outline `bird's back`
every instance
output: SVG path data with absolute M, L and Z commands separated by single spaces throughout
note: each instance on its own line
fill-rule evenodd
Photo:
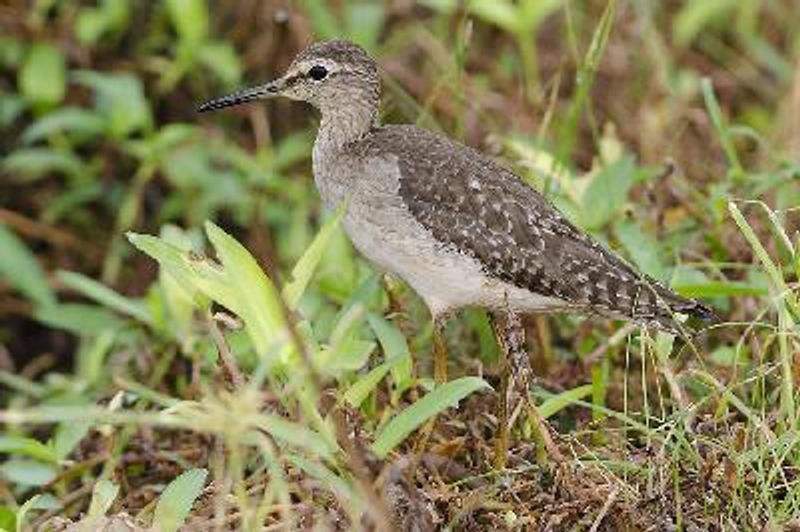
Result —
M 532 295 L 556 298 L 564 302 L 566 307 L 652 324 L 661 328 L 674 329 L 673 311 L 706 318 L 712 315 L 710 310 L 697 301 L 682 297 L 656 281 L 638 272 L 575 226 L 538 192 L 526 184 L 516 175 L 475 150 L 427 130 L 407 125 L 394 125 L 377 128 L 347 148 L 359 159 L 393 157 L 399 170 L 399 195 L 407 211 L 442 244 L 466 253 L 479 262 L 487 276 L 529 291 Z

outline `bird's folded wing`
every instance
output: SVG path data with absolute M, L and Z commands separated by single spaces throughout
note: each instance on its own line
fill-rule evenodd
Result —
M 543 197 L 514 174 L 477 151 L 425 130 L 409 126 L 389 126 L 373 137 L 382 147 L 395 146 L 400 175 L 400 194 L 412 215 L 441 242 L 471 255 L 481 263 L 488 275 L 541 295 L 560 298 L 571 306 L 641 321 L 655 321 L 666 327 L 672 321 L 670 309 L 680 311 L 680 305 L 694 305 L 654 280 L 635 271 L 621 259 L 574 226 Z

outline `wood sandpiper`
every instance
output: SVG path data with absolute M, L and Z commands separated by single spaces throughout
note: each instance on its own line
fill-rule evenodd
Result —
M 446 380 L 446 351 L 442 335 L 443 319 L 460 308 L 480 307 L 488 310 L 506 360 L 502 374 L 494 465 L 504 467 L 508 442 L 508 386 L 514 364 L 527 366 L 517 314 L 564 311 L 604 315 L 672 331 L 677 329 L 675 313 L 708 319 L 714 315 L 709 308 L 697 301 L 680 296 L 650 277 L 640 273 L 567 220 L 550 202 L 510 171 L 479 152 L 433 132 L 410 125 L 380 125 L 378 121 L 380 98 L 380 78 L 377 64 L 363 48 L 344 40 L 312 43 L 295 58 L 282 78 L 206 102 L 198 110 L 214 110 L 255 100 L 279 96 L 310 103 L 321 112 L 321 120 L 313 151 L 313 174 L 322 199 L 329 209 L 348 202 L 342 226 L 357 249 L 377 266 L 404 279 L 425 301 L 434 321 L 434 373 L 438 383 Z M 529 410 L 544 448 L 552 455 L 559 453 L 531 401 Z M 523 379 L 523 395 L 528 398 L 527 379 Z

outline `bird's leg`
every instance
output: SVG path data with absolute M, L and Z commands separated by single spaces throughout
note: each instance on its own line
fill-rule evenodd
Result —
M 437 385 L 443 384 L 447 382 L 447 349 L 444 337 L 444 327 L 445 321 L 444 317 L 434 316 L 433 321 L 433 360 L 434 378 Z
M 499 345 L 504 356 L 501 383 L 500 398 L 498 404 L 498 432 L 495 448 L 494 466 L 499 469 L 505 466 L 507 455 L 510 426 L 508 426 L 509 396 L 518 382 L 520 385 L 526 410 L 534 426 L 534 437 L 538 446 L 537 453 L 540 461 L 546 461 L 548 457 L 560 462 L 563 458 L 550 434 L 547 422 L 541 415 L 530 396 L 531 380 L 532 373 L 528 356 L 525 347 L 525 333 L 518 314 L 510 311 L 496 312 L 491 315 L 491 323 Z
M 433 369 L 435 382 L 437 386 L 441 385 L 447 382 L 447 350 L 444 335 L 444 327 L 447 316 L 441 316 L 433 315 Z M 420 435 L 415 444 L 415 453 L 419 456 L 422 450 L 427 447 L 429 440 L 437 421 L 438 417 L 434 417 L 424 425 L 420 431 Z
M 510 428 L 509 425 L 509 401 L 510 381 L 512 377 L 509 364 L 504 354 L 501 364 L 501 377 L 496 414 L 497 420 L 497 431 L 494 450 L 494 458 L 493 463 L 495 469 L 500 470 L 504 469 L 506 465 L 508 452 Z M 501 337 L 498 335 L 498 342 L 501 342 Z M 505 349 L 501 347 L 505 354 Z

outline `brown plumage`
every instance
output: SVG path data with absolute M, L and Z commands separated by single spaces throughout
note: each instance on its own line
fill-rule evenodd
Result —
M 367 154 L 389 152 L 396 156 L 401 172 L 399 193 L 412 215 L 439 240 L 468 253 L 481 263 L 487 274 L 537 294 L 556 297 L 564 301 L 564 308 L 631 320 L 673 331 L 677 328 L 672 313 L 688 314 L 705 320 L 714 315 L 708 307 L 695 300 L 682 297 L 652 278 L 637 272 L 619 257 L 605 248 L 571 223 L 548 201 L 514 174 L 475 150 L 428 131 L 411 126 L 390 126 L 373 129 L 368 136 L 354 142 L 351 149 Z

